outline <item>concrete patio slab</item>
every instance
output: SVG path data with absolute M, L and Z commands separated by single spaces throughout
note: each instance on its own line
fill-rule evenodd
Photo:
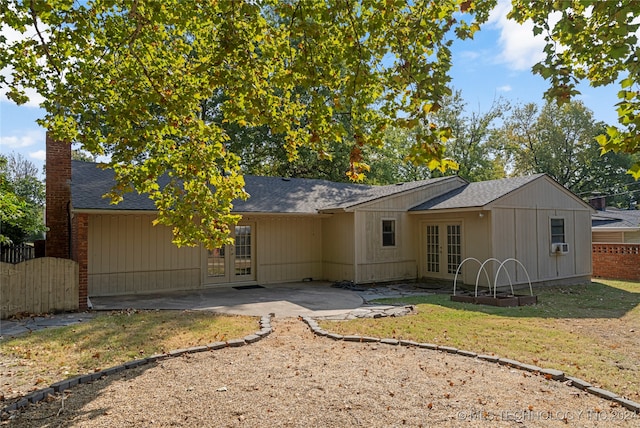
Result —
M 136 309 L 141 310 L 204 310 L 226 314 L 261 316 L 273 314 L 277 317 L 290 317 L 307 316 L 326 319 L 342 320 L 364 317 L 398 316 L 410 312 L 410 309 L 389 305 L 370 305 L 370 301 L 376 298 L 432 294 L 411 284 L 365 287 L 355 290 L 333 287 L 331 282 L 314 281 L 282 284 L 265 285 L 258 288 L 234 288 L 228 285 L 194 290 L 114 296 L 91 297 L 92 311 L 81 313 L 69 313 L 34 316 L 0 321 L 0 339 L 28 333 L 37 330 L 74 324 L 93 318 L 101 311 Z
M 81 323 L 96 317 L 95 313 L 86 312 L 82 313 L 67 313 L 27 317 L 0 321 L 0 338 L 11 337 L 16 336 L 43 329 L 58 327 Z
M 91 301 L 94 310 L 152 309 L 195 310 L 207 310 L 221 313 L 256 316 L 261 316 L 273 313 L 276 317 L 317 316 L 327 316 L 343 314 L 359 308 L 363 303 L 363 298 L 356 292 L 332 287 L 330 282 L 301 282 L 297 283 L 266 285 L 259 288 L 237 289 L 229 286 L 208 288 L 192 291 L 179 291 L 162 293 L 92 297 Z

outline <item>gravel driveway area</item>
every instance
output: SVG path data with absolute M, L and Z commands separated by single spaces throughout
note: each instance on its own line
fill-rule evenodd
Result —
M 640 426 L 640 416 L 604 399 L 542 376 L 473 358 L 420 348 L 370 343 L 336 341 L 314 335 L 304 323 L 294 318 L 272 319 L 274 331 L 270 336 L 252 345 L 184 355 L 122 372 L 67 391 L 64 400 L 60 397 L 34 405 L 17 414 L 9 425 L 19 427 L 113 427 L 117 426 L 156 427 L 174 426 L 229 427 L 335 427 L 358 426 L 372 427 L 411 426 L 467 427 Z

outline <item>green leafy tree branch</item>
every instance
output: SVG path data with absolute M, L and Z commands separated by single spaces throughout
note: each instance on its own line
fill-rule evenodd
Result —
M 429 123 L 429 116 L 448 91 L 451 39 L 470 37 L 486 19 L 494 1 L 338 1 L 265 1 L 261 2 L 170 0 L 161 2 L 96 0 L 85 2 L 62 0 L 0 1 L 2 24 L 24 33 L 30 28 L 34 35 L 14 42 L 0 39 L 0 68 L 12 67 L 11 78 L 0 77 L 9 88 L 8 97 L 19 103 L 27 101 L 23 88 L 35 88 L 44 98 L 45 117 L 41 122 L 57 139 L 78 142 L 93 155 L 108 155 L 118 184 L 109 195 L 116 204 L 128 190 L 148 194 L 158 209 L 157 223 L 173 226 L 175 244 L 215 247 L 227 242 L 229 229 L 240 217 L 231 213 L 233 201 L 246 196 L 238 156 L 230 150 L 229 136 L 219 124 L 201 118 L 202 103 L 220 91 L 227 97 L 220 107 L 225 119 L 241 127 L 267 126 L 272 133 L 283 135 L 288 159 L 295 160 L 303 147 L 322 154 L 330 142 L 352 141 L 347 174 L 352 180 L 361 180 L 368 167 L 362 157 L 362 147 L 380 141 L 384 129 L 391 124 L 409 128 L 419 121 Z M 432 167 L 446 167 L 442 156 L 446 133 L 433 124 L 418 140 L 414 153 L 426 153 Z M 161 188 L 157 179 L 168 174 L 169 183 Z
M 640 1 L 632 0 L 603 1 L 593 0 L 546 1 L 533 0 L 514 0 L 509 17 L 521 23 L 531 19 L 534 24 L 534 33 L 544 35 L 546 41 L 545 60 L 533 67 L 533 71 L 550 81 L 551 85 L 545 96 L 563 103 L 569 101 L 571 97 L 579 93 L 576 87 L 580 80 L 586 80 L 594 87 L 612 84 L 619 85 L 617 110 L 619 126 L 607 126 L 606 132 L 596 137 L 603 153 L 611 151 L 630 154 L 640 152 L 640 70 L 639 64 L 640 50 L 638 39 Z M 640 178 L 640 163 L 635 163 L 628 171 L 636 179 Z
M 232 213 L 233 201 L 246 197 L 239 154 L 233 151 L 228 128 L 202 114 L 204 103 L 219 94 L 226 95 L 218 107 L 225 122 L 239 129 L 262 128 L 281 136 L 287 159 L 294 162 L 309 151 L 331 160 L 334 143 L 347 147 L 347 177 L 361 181 L 369 168 L 364 157 L 368 147 L 379 146 L 388 128 L 405 129 L 415 137 L 409 151 L 409 160 L 441 171 L 456 164 L 448 159 L 445 144 L 452 132 L 433 118 L 450 94 L 451 42 L 472 36 L 487 19 L 496 1 L 364 0 L 265 0 L 260 2 L 216 0 L 168 0 L 160 2 L 109 0 L 72 1 L 68 0 L 0 0 L 1 24 L 25 35 L 17 41 L 0 38 L 0 69 L 10 68 L 10 75 L 0 74 L 0 84 L 8 87 L 7 96 L 19 104 L 27 100 L 24 90 L 31 87 L 44 97 L 45 117 L 41 122 L 56 139 L 77 142 L 92 155 L 110 155 L 107 166 L 115 170 L 116 186 L 109 195 L 116 204 L 127 191 L 146 192 L 158 208 L 157 222 L 173 227 L 175 244 L 217 247 L 228 241 L 229 228 L 240 219 Z M 621 129 L 609 129 L 602 143 L 604 150 L 637 151 L 638 79 L 634 13 L 636 2 L 567 1 L 563 2 L 514 0 L 511 16 L 520 22 L 532 18 L 537 33 L 547 32 L 547 60 L 534 68 L 553 83 L 548 95 L 563 100 L 574 94 L 576 79 L 588 78 L 595 86 L 620 80 L 622 100 L 619 109 Z M 558 24 L 549 26 L 549 13 L 558 11 L 562 16 Z M 161 176 L 169 176 L 167 185 L 158 184 Z

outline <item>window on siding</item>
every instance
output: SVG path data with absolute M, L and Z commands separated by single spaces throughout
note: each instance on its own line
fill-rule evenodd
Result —
M 551 243 L 562 243 L 566 242 L 565 239 L 565 230 L 564 219 L 560 218 L 550 218 L 551 236 Z
M 391 246 L 396 246 L 396 238 L 395 234 L 396 230 L 395 225 L 395 220 L 382 220 L 382 244 L 384 247 Z

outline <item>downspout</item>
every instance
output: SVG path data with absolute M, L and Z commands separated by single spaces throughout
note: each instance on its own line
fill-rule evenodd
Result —
M 73 261 L 73 250 L 74 246 L 72 228 L 71 205 L 71 201 L 69 201 L 68 200 L 66 209 L 67 211 L 68 233 L 69 250 L 68 258 Z
M 358 247 L 359 249 L 358 230 L 358 211 L 354 209 L 354 233 L 353 237 L 354 241 L 354 284 L 358 284 L 359 262 L 359 254 Z

